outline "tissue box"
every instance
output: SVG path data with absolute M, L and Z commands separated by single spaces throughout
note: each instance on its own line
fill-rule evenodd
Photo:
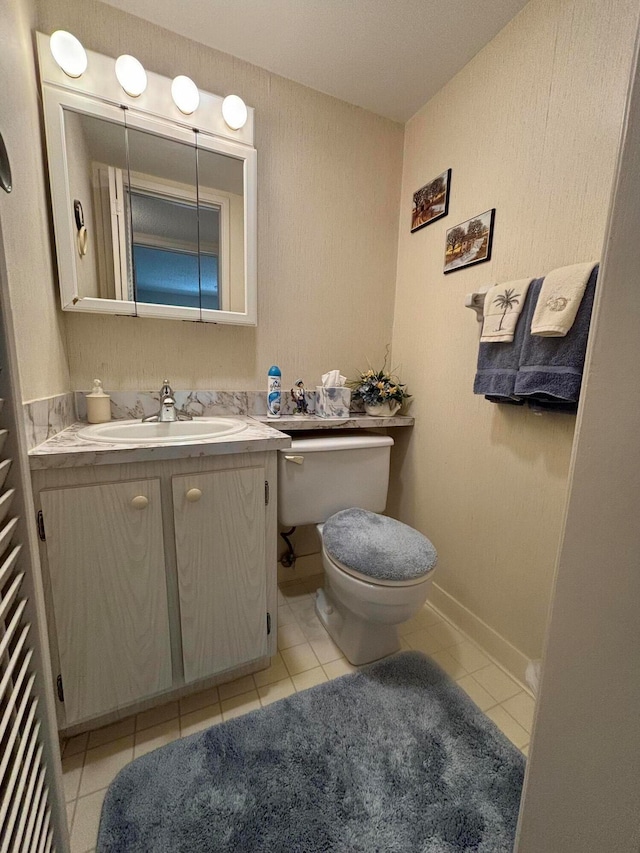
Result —
M 327 418 L 345 418 L 349 417 L 351 394 L 351 389 L 344 387 L 334 387 L 316 386 L 316 401 L 315 414 L 320 417 Z

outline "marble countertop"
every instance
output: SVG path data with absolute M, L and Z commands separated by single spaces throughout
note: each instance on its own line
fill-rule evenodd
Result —
M 379 417 L 362 414 L 352 414 L 347 418 L 325 418 L 314 415 L 295 416 L 291 415 L 284 415 L 277 419 L 269 418 L 265 415 L 253 416 L 255 420 L 283 431 L 345 429 L 360 429 L 390 427 L 404 427 L 413 426 L 415 421 L 414 417 L 404 416 Z
M 234 419 L 243 421 L 248 425 L 241 432 L 206 440 L 176 440 L 167 446 L 146 442 L 119 443 L 91 442 L 79 437 L 78 432 L 88 425 L 83 422 L 75 423 L 29 451 L 30 469 L 40 469 L 164 460 L 272 450 L 290 445 L 291 440 L 289 436 L 249 416 L 233 415 Z

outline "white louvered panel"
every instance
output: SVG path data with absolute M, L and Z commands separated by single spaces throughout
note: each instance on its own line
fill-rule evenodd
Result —
M 7 580 L 8 580 L 15 565 L 22 546 L 18 544 L 11 552 L 0 568 L 0 588 L 2 588 Z M 2 546 L 0 542 L 0 553 L 2 550 Z M 0 534 L 0 539 L 4 532 Z M 17 522 L 17 519 L 13 520 Z
M 6 786 L 0 808 L 0 822 L 3 832 L 3 842 L 0 848 L 1 853 L 9 853 L 12 846 L 12 839 L 21 798 L 27 779 L 30 760 L 36 747 L 41 722 L 34 723 L 37 701 L 33 700 L 24 734 L 17 749 L 8 779 L 2 781 Z
M 6 666 L 6 670 L 0 681 L 0 701 L 11 683 L 13 672 L 19 660 L 23 649 L 26 643 L 27 636 L 29 631 L 29 626 L 25 625 L 19 638 L 9 661 Z M 32 650 L 29 650 L 26 656 L 30 662 L 33 654 Z
M 4 781 L 8 765 L 11 758 L 14 745 L 19 735 L 25 734 L 21 730 L 22 723 L 25 718 L 30 698 L 29 694 L 25 692 L 19 704 L 17 712 L 11 728 L 3 756 L 0 760 L 0 785 L 4 786 Z M 35 700 L 29 710 L 27 720 L 32 720 L 35 713 Z M 0 811 L 0 827 L 3 826 L 4 815 Z
M 35 837 L 38 838 L 44 824 L 45 813 L 47 812 L 47 789 L 41 789 L 37 807 L 37 816 L 35 829 L 36 833 Z M 35 801 L 32 807 L 36 809 L 36 805 Z M 24 853 L 24 851 L 20 852 Z M 25 852 L 29 853 L 29 851 Z
M 6 633 L 0 642 L 0 659 L 4 656 L 23 615 L 26 605 L 26 601 L 22 600 L 18 606 L 6 630 Z
M 37 749 L 31 762 L 26 785 L 20 799 L 18 811 L 17 824 L 13 841 L 13 849 L 23 851 L 29 849 L 28 844 L 33 834 L 36 815 L 33 805 L 39 801 L 44 784 L 44 770 L 40 765 L 43 749 L 41 744 Z M 25 767 L 30 762 L 25 759 Z
M 8 589 L 6 593 L 0 600 L 0 621 L 3 621 L 8 613 L 17 595 L 20 586 L 24 578 L 24 574 L 18 574 L 8 586 Z
M 50 828 L 48 832 L 45 836 L 43 833 L 43 842 L 38 850 L 38 853 L 51 853 L 53 846 L 53 833 Z M 48 826 L 50 822 L 50 811 L 48 811 L 45 823 Z
M 28 663 L 30 656 L 26 656 L 15 682 L 15 686 L 8 700 L 7 705 L 0 722 L 0 742 L 2 742 L 9 727 L 13 722 L 13 712 L 19 698 L 27 671 Z M 35 673 L 30 678 L 24 694 L 25 704 L 28 700 L 35 680 Z
M 35 845 L 38 844 L 38 850 L 43 850 L 47 843 L 51 814 L 50 809 L 48 805 L 49 801 L 49 790 L 45 786 L 42 799 L 44 805 L 43 814 L 43 820 L 39 816 L 37 820 L 32 844 L 29 848 L 25 850 L 25 853 L 30 853 L 36 849 Z

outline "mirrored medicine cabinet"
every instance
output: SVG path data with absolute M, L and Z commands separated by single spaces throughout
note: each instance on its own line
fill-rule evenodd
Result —
M 88 81 L 70 79 L 48 59 L 47 37 L 38 34 L 50 184 L 62 306 L 63 310 L 247 325 L 256 325 L 256 152 L 252 145 L 253 125 L 240 131 L 240 140 L 213 115 L 213 129 L 199 127 L 197 116 L 184 116 L 164 97 L 142 102 L 118 91 L 107 77 L 107 94 L 95 95 L 97 72 Z M 114 60 L 89 52 L 89 65 L 104 73 Z M 151 82 L 167 91 L 171 81 L 151 73 Z M 207 94 L 204 106 L 215 108 L 219 97 Z

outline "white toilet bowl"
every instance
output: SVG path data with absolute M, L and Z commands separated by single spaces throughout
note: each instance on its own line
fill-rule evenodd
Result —
M 394 653 L 400 650 L 398 626 L 409 619 L 421 609 L 426 601 L 432 581 L 434 569 L 419 578 L 407 581 L 373 580 L 332 558 L 323 545 L 322 558 L 325 575 L 325 587 L 317 593 L 315 608 L 319 618 L 334 641 L 352 664 L 357 665 L 368 663 Z M 323 525 L 317 525 L 321 538 Z

